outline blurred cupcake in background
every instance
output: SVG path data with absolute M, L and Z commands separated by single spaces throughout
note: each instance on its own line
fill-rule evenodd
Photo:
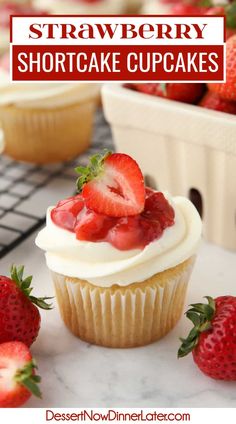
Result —
M 39 11 L 32 6 L 30 1 L 24 1 L 20 0 L 7 2 L 0 0 L 0 54 L 4 53 L 9 49 L 10 37 L 10 15 L 25 15 L 32 14 L 37 15 L 46 14 L 45 10 L 43 11 Z
M 127 0 L 126 2 L 127 4 L 126 9 L 127 13 L 134 14 L 138 14 L 141 10 L 141 8 L 143 4 L 147 0 Z
M 78 155 L 89 147 L 91 139 L 94 113 L 97 105 L 99 94 L 99 85 L 95 84 L 73 82 L 69 83 L 28 83 L 11 83 L 9 73 L 9 55 L 5 54 L 1 59 L 0 64 L 0 119 L 4 137 L 4 152 L 15 159 L 39 164 L 58 162 L 68 160 Z
M 151 14 L 149 15 L 157 14 L 161 15 L 162 14 L 171 14 L 172 7 L 179 2 L 177 1 L 179 0 L 145 0 L 145 2 L 143 2 L 143 6 L 142 11 L 144 14 Z
M 0 6 L 3 5 L 11 3 L 11 4 L 22 5 L 28 5 L 32 4 L 32 0 L 11 0 L 9 3 L 9 0 L 0 0 Z
M 127 0 L 49 0 L 34 0 L 34 5 L 40 9 L 47 9 L 51 12 L 49 13 L 58 14 L 113 14 L 115 15 L 124 13 L 126 8 Z

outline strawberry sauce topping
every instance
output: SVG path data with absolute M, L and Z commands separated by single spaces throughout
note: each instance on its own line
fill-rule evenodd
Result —
M 142 249 L 151 242 L 160 238 L 166 228 L 173 225 L 175 215 L 173 209 L 162 193 L 146 188 L 145 202 L 143 211 L 137 215 L 117 217 L 107 215 L 96 212 L 85 205 L 85 200 L 81 194 L 75 196 L 59 202 L 55 208 L 51 212 L 51 220 L 58 226 L 76 234 L 76 239 L 81 240 L 95 242 L 108 242 L 119 250 Z

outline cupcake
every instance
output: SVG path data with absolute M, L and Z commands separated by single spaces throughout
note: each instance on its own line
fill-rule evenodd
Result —
M 35 15 L 42 14 L 42 11 L 39 12 L 38 10 L 34 8 L 30 5 L 30 1 L 2 1 L 0 0 L 0 54 L 4 53 L 9 49 L 10 37 L 10 15 L 26 15 L 33 14 Z
M 92 14 L 111 14 L 118 15 L 123 13 L 125 9 L 126 0 L 50 0 L 50 2 L 47 0 L 35 0 L 34 2 L 35 6 L 41 9 L 47 8 L 51 13 L 56 14 L 84 14 L 88 15 Z
M 75 157 L 88 148 L 91 140 L 94 114 L 99 96 L 99 85 L 91 83 L 34 83 L 11 83 L 8 70 L 8 56 L 4 56 L 0 62 L 0 117 L 1 125 L 4 135 L 5 153 L 17 160 L 41 164 L 65 161 Z
M 143 177 L 138 165 L 130 156 L 118 153 L 104 155 L 97 155 L 91 159 L 91 164 L 86 168 L 77 168 L 81 175 L 78 180 L 79 195 L 60 201 L 56 206 L 48 209 L 46 227 L 40 231 L 36 239 L 36 245 L 45 251 L 47 264 L 52 273 L 61 315 L 66 325 L 76 336 L 90 343 L 110 347 L 126 348 L 145 345 L 160 339 L 174 327 L 181 315 L 188 283 L 201 235 L 201 221 L 197 211 L 190 201 L 182 197 L 172 198 L 167 194 L 145 187 Z

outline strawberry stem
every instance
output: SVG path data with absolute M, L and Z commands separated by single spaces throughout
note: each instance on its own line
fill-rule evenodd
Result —
M 160 87 L 162 91 L 162 92 L 164 95 L 165 97 L 167 94 L 167 83 L 160 83 Z
M 38 386 L 41 380 L 41 377 L 35 374 L 34 373 L 37 368 L 37 366 L 34 360 L 33 360 L 29 362 L 21 369 L 17 370 L 14 379 L 17 383 L 22 385 L 28 389 L 34 396 L 41 398 L 42 396 L 41 392 Z
M 178 351 L 178 358 L 184 357 L 189 353 L 197 346 L 200 334 L 211 329 L 211 322 L 214 316 L 215 312 L 215 302 L 212 297 L 206 296 L 208 304 L 197 303 L 195 304 L 190 304 L 191 308 L 186 313 L 187 318 L 191 320 L 194 326 L 189 333 L 186 339 L 180 338 L 182 343 Z
M 112 152 L 111 152 L 106 149 L 104 149 L 104 153 L 102 154 L 96 154 L 91 157 L 88 165 L 89 166 L 85 167 L 80 166 L 74 169 L 79 174 L 81 174 L 76 183 L 78 192 L 82 191 L 84 185 L 95 178 L 102 172 L 103 166 L 104 163 L 108 156 L 110 156 Z
M 198 6 L 203 7 L 204 7 L 208 8 L 213 7 L 213 2 L 210 0 L 201 0 L 198 2 Z
M 52 305 L 44 301 L 49 300 L 54 298 L 52 297 L 47 297 L 37 298 L 31 295 L 31 293 L 33 289 L 31 286 L 32 278 L 34 277 L 30 276 L 26 277 L 28 278 L 23 279 L 24 270 L 24 266 L 21 266 L 17 267 L 14 265 L 12 265 L 11 270 L 11 278 L 17 285 L 21 290 L 31 301 L 31 302 L 37 306 L 42 309 L 48 310 L 52 309 Z
M 226 27 L 229 28 L 236 28 L 236 1 L 232 1 L 234 2 L 228 4 L 224 6 L 226 14 Z

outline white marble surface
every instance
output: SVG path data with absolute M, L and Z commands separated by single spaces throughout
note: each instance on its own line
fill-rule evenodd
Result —
M 42 312 L 42 325 L 40 334 L 32 349 L 34 355 L 37 360 L 42 378 L 43 400 L 31 399 L 26 406 L 31 407 L 186 407 L 235 407 L 236 401 L 236 383 L 217 382 L 206 377 L 198 371 L 190 356 L 185 359 L 177 360 L 176 353 L 179 345 L 178 336 L 187 334 L 188 326 L 187 321 L 184 317 L 173 331 L 162 340 L 152 345 L 142 348 L 120 350 L 103 348 L 89 345 L 75 338 L 64 326 L 59 316 L 56 301 L 54 311 Z M 236 254 L 225 251 L 215 246 L 203 244 L 193 274 L 187 298 L 187 303 L 198 301 L 205 295 L 210 295 L 214 296 L 226 294 L 236 295 Z M 34 273 L 35 293 L 39 295 L 53 295 L 53 290 L 49 273 L 46 267 L 43 254 L 34 245 L 34 235 L 0 261 L 0 274 L 7 274 L 11 264 L 25 264 L 27 273 Z

